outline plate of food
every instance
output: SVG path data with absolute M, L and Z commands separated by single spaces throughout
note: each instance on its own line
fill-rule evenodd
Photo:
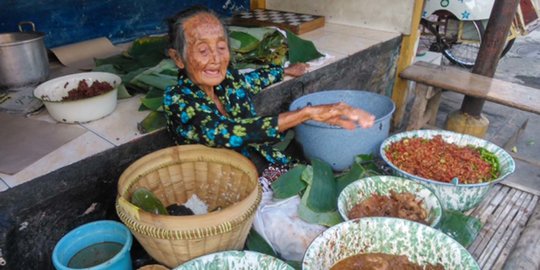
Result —
M 503 149 L 489 141 L 472 136 L 443 130 L 418 130 L 399 133 L 391 136 L 384 140 L 380 147 L 380 156 L 392 169 L 396 175 L 417 181 L 425 185 L 435 193 L 445 209 L 465 211 L 477 206 L 494 184 L 498 183 L 514 172 L 515 168 L 515 163 L 512 157 Z
M 328 269 L 332 270 L 343 269 L 435 269 L 464 269 L 473 270 L 480 269 L 476 261 L 466 249 L 453 239 L 445 234 L 429 226 L 403 219 L 387 217 L 368 217 L 347 221 L 331 227 L 318 236 L 309 246 L 303 258 L 302 269 L 307 270 L 313 270 Z M 360 265 L 367 268 L 361 268 Z
M 438 199 L 432 191 L 425 186 L 412 180 L 400 177 L 392 176 L 372 176 L 360 179 L 346 186 L 341 192 L 338 198 L 338 211 L 344 220 L 374 216 L 382 216 L 402 218 L 421 223 L 429 226 L 436 227 L 440 222 L 442 215 L 442 206 Z

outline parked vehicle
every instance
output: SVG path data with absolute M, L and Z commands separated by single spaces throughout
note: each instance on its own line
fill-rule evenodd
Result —
M 441 52 L 451 63 L 467 68 L 471 68 L 474 66 L 491 11 L 494 4 L 495 0 L 462 0 L 458 1 L 442 0 L 426 0 L 421 20 L 422 30 L 421 42 L 431 51 Z M 517 12 L 501 56 L 502 57 L 509 51 L 517 36 L 526 35 L 527 31 L 523 25 L 523 7 L 519 7 Z M 537 13 L 532 3 L 533 12 Z

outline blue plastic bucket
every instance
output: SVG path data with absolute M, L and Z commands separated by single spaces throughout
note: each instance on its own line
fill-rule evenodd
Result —
M 92 248 L 104 244 L 122 245 L 118 247 L 119 251 L 111 252 L 111 258 L 100 263 L 83 269 L 100 270 L 106 269 L 109 270 L 132 270 L 132 265 L 130 251 L 132 243 L 132 237 L 128 228 L 121 223 L 115 221 L 104 220 L 97 221 L 82 225 L 74 229 L 60 239 L 54 248 L 52 258 L 54 266 L 57 270 L 64 270 L 81 269 L 80 267 L 74 268 L 70 268 L 70 262 L 74 257 L 81 258 L 81 252 L 92 250 Z M 98 257 L 87 252 L 88 258 L 82 258 L 89 260 Z M 104 252 L 98 249 L 93 252 Z
M 354 157 L 360 154 L 372 154 L 377 155 L 379 146 L 389 134 L 391 116 L 395 109 L 395 105 L 391 99 L 385 96 L 366 91 L 354 90 L 331 90 L 309 94 L 301 97 L 293 101 L 289 108 L 292 111 L 308 106 L 343 102 L 353 107 L 359 108 L 372 114 L 376 117 L 375 124 L 370 128 L 366 129 L 359 127 L 353 130 L 349 130 L 316 121 L 307 121 L 302 124 L 295 127 L 295 139 L 302 147 L 305 157 L 309 159 L 316 158 L 325 161 L 336 171 L 341 171 L 350 167 L 354 161 Z

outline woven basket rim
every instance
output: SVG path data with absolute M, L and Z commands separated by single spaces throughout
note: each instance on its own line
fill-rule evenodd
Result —
M 233 230 L 240 225 L 253 216 L 262 198 L 262 190 L 257 180 L 258 175 L 255 167 L 249 159 L 234 151 L 226 149 L 220 149 L 212 148 L 201 145 L 182 145 L 165 148 L 149 154 L 134 162 L 121 176 L 119 181 L 118 194 L 115 204 L 118 216 L 125 223 L 127 227 L 138 233 L 162 239 L 198 239 L 225 233 Z M 242 161 L 240 169 L 244 171 L 254 183 L 255 188 L 242 200 L 220 211 L 196 216 L 172 216 L 158 215 L 144 211 L 131 204 L 127 198 L 127 194 L 133 184 L 137 183 L 143 176 L 161 167 L 184 162 L 216 160 L 215 157 L 207 159 L 209 153 L 215 155 L 218 153 L 226 153 L 227 157 L 227 162 L 229 162 L 232 154 L 233 159 Z M 174 223 L 181 224 L 181 221 L 190 219 L 191 222 L 195 218 L 208 220 L 210 214 L 214 220 L 223 220 L 223 221 L 213 225 L 194 229 L 183 229 L 159 228 L 146 221 L 158 219 L 166 223 Z M 171 151 L 171 150 L 184 152 L 183 159 L 178 159 L 171 161 L 160 163 L 158 157 Z M 136 177 L 130 179 L 129 177 L 138 170 L 136 169 L 132 173 L 129 168 L 137 168 L 141 164 L 147 165 L 145 162 L 149 160 L 153 163 L 142 173 L 135 173 Z M 229 215 L 235 211 L 239 211 L 241 208 L 243 212 L 231 219 Z M 193 155 L 188 155 L 187 152 L 193 153 L 197 152 Z M 248 203 L 249 207 L 245 209 Z

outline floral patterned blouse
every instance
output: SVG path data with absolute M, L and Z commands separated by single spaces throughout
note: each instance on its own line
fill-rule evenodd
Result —
M 281 80 L 283 76 L 283 69 L 278 66 L 269 66 L 248 73 L 242 74 L 232 70 L 228 70 L 224 81 L 214 89 L 216 95 L 223 105 L 227 115 L 223 115 L 218 109 L 216 105 L 205 92 L 192 82 L 184 72 L 180 71 L 177 85 L 166 88 L 164 99 L 164 108 L 167 118 L 167 127 L 174 136 L 176 143 L 196 143 L 214 147 L 224 147 L 233 149 L 249 157 L 252 150 L 259 152 L 269 162 L 273 164 L 287 164 L 291 159 L 273 148 L 272 144 L 279 142 L 283 137 L 278 131 L 278 116 L 261 117 L 256 115 L 252 96 L 259 93 L 261 89 Z

